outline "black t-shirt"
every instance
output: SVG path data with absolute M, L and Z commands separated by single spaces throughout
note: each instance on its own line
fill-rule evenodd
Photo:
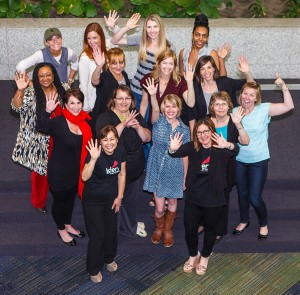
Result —
M 202 147 L 201 152 L 199 164 L 199 169 L 197 170 L 196 177 L 192 185 L 191 192 L 189 197 L 189 201 L 201 206 L 206 207 L 217 207 L 223 205 L 219 197 L 215 196 L 210 182 L 209 175 L 210 163 L 211 149 L 209 148 L 207 149 Z
M 104 204 L 105 203 L 112 203 L 118 194 L 118 175 L 121 170 L 121 163 L 125 162 L 126 154 L 122 146 L 119 144 L 112 155 L 108 155 L 102 150 L 100 156 L 97 160 L 95 164 L 94 170 L 91 177 L 86 181 L 83 192 L 83 202 L 91 204 L 98 203 Z M 90 155 L 87 156 L 86 163 L 88 163 L 90 159 Z

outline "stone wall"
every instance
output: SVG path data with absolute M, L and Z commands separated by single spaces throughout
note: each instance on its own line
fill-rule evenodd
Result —
M 299 78 L 300 60 L 300 24 L 299 19 L 219 19 L 210 21 L 210 32 L 209 45 L 214 48 L 221 46 L 224 42 L 231 42 L 233 49 L 226 63 L 229 77 L 239 77 L 237 66 L 237 59 L 240 54 L 248 57 L 254 77 L 260 79 L 274 79 L 276 71 L 280 73 L 283 78 Z M 12 80 L 16 64 L 21 60 L 44 46 L 43 41 L 43 35 L 45 30 L 50 27 L 58 27 L 62 32 L 64 46 L 74 49 L 77 54 L 81 54 L 84 29 L 89 22 L 99 21 L 103 27 L 105 22 L 101 19 L 4 19 L 0 20 L 0 80 Z M 183 47 L 191 46 L 191 33 L 193 25 L 193 19 L 164 19 L 167 37 L 176 46 L 177 55 Z M 137 58 L 137 48 L 121 47 L 125 50 L 127 64 L 126 69 L 131 79 L 136 68 Z M 118 23 L 121 26 L 125 24 L 126 19 L 120 19 Z M 137 34 L 141 32 L 141 27 L 131 33 Z M 106 31 L 108 38 L 110 32 Z

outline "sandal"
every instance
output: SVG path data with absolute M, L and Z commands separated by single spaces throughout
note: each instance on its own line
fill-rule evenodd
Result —
M 110 272 L 115 272 L 118 268 L 118 266 L 116 262 L 115 261 L 111 262 L 113 263 L 107 264 L 107 270 Z
M 196 255 L 193 265 L 192 263 L 191 265 L 189 260 L 184 263 L 183 270 L 186 273 L 190 273 L 192 272 L 194 268 L 198 267 L 200 255 L 198 253 L 197 256 Z
M 206 273 L 207 267 L 201 266 L 203 265 L 198 265 L 196 268 L 196 274 L 199 275 L 204 275 Z

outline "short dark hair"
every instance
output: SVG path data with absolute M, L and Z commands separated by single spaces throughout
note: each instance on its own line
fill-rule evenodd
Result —
M 134 95 L 132 91 L 129 86 L 125 85 L 120 85 L 113 91 L 112 96 L 109 101 L 107 105 L 108 109 L 110 109 L 110 110 L 115 107 L 115 100 L 117 93 L 119 90 L 125 92 L 130 96 L 132 101 L 131 104 L 130 108 L 133 109 L 136 107 L 136 103 Z
M 71 96 L 75 97 L 76 98 L 83 104 L 84 102 L 84 96 L 83 92 L 79 89 L 69 89 L 65 94 L 63 97 L 63 103 L 64 105 L 67 104 Z
M 118 140 L 119 138 L 119 136 L 117 131 L 115 127 L 111 125 L 106 125 L 108 126 L 105 126 L 101 129 L 99 130 L 97 135 L 98 143 L 99 144 L 100 144 L 100 140 L 106 137 L 107 137 L 107 136 L 109 132 L 113 132 L 113 133 Z

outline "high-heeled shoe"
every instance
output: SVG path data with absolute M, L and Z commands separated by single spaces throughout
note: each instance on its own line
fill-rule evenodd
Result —
M 69 232 L 68 233 L 78 238 L 84 238 L 85 237 L 85 233 L 83 231 L 79 230 L 78 229 L 79 233 L 77 234 L 76 234 Z
M 100 283 L 102 280 L 102 275 L 100 271 L 98 274 L 94 276 L 90 276 L 91 281 L 95 283 Z
M 245 229 L 249 227 L 250 223 L 250 221 L 248 221 L 243 229 L 241 230 L 236 229 L 236 228 L 233 230 L 233 234 L 236 235 L 241 235 Z
M 73 238 L 71 241 L 67 242 L 64 241 L 59 232 L 58 230 L 57 233 L 57 234 L 59 238 L 63 241 L 63 243 L 69 246 L 75 246 L 76 244 L 76 240 Z

